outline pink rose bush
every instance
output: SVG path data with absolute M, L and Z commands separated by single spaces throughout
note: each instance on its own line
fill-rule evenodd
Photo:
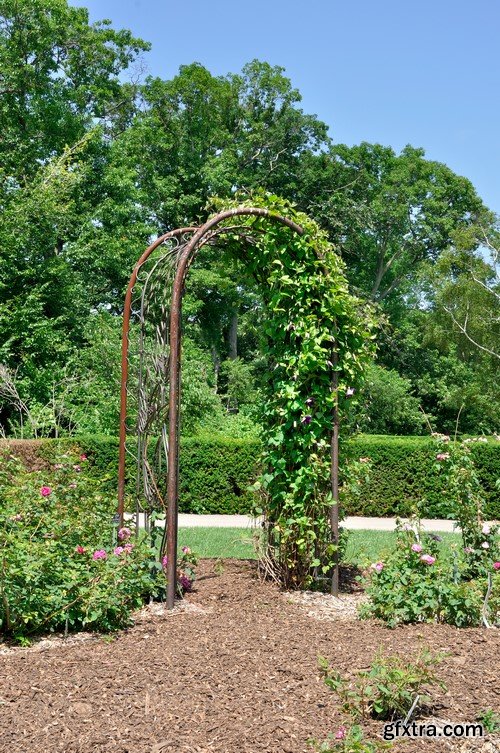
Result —
M 364 580 L 368 601 L 360 607 L 361 616 L 381 619 L 391 627 L 401 623 L 444 622 L 459 626 L 471 626 L 483 624 L 483 605 L 488 585 L 488 571 L 493 579 L 489 609 L 490 624 L 500 624 L 500 557 L 490 559 L 484 576 L 479 580 L 470 577 L 469 564 L 470 558 L 492 557 L 489 550 L 497 545 L 493 540 L 493 527 L 486 524 L 479 526 L 480 536 L 484 539 L 477 549 L 469 546 L 450 549 L 442 548 L 441 537 L 423 531 L 418 518 L 409 523 L 398 523 L 396 533 L 396 546 L 381 562 L 371 563 Z
M 0 602 L 0 634 L 17 638 L 30 637 L 39 632 L 70 630 L 115 630 L 129 624 L 132 611 L 141 607 L 146 599 L 163 599 L 165 590 L 165 575 L 151 567 L 159 557 L 144 534 L 131 539 L 132 529 L 122 531 L 122 538 L 117 541 L 112 522 L 115 505 L 114 495 L 96 477 L 85 474 L 87 460 L 74 452 L 55 458 L 50 470 L 28 472 L 15 457 L 2 457 L 2 503 L 0 507 L 0 544 L 3 566 L 0 575 L 0 584 L 4 597 Z M 26 581 L 37 585 L 32 588 L 19 588 L 18 575 L 21 571 Z

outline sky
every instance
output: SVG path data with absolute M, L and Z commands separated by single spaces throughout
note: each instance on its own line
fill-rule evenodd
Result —
M 500 3 L 496 0 L 421 0 L 417 3 L 394 0 L 253 0 L 242 3 L 234 0 L 71 0 L 71 4 L 87 6 L 92 21 L 109 18 L 115 28 L 127 28 L 153 45 L 143 58 L 148 74 L 172 79 L 180 65 L 198 61 L 216 75 L 239 72 L 244 64 L 255 58 L 283 67 L 294 85 L 302 93 L 302 108 L 328 124 L 332 140 L 350 145 L 365 141 L 392 146 L 397 152 L 408 143 L 425 149 L 427 158 L 444 162 L 457 173 L 470 179 L 487 205 L 500 215 L 500 65 L 497 46 L 500 27 Z

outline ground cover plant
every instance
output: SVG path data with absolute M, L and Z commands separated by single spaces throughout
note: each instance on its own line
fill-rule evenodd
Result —
M 348 726 L 344 725 L 339 726 L 335 733 L 330 734 L 327 739 L 319 743 L 314 740 L 310 742 L 318 753 L 378 753 L 384 750 L 388 750 L 392 747 L 390 743 L 386 743 L 380 740 L 367 738 L 360 724 L 356 724 Z
M 415 658 L 377 655 L 369 669 L 360 671 L 352 678 L 343 676 L 328 663 L 323 657 L 320 661 L 320 666 L 326 685 L 337 694 L 343 711 L 356 721 L 361 721 L 371 718 L 382 720 L 404 719 L 411 713 L 415 713 L 421 707 L 429 703 L 431 699 L 427 692 L 435 684 L 445 691 L 446 687 L 436 674 L 435 667 L 444 657 L 434 654 L 423 648 Z
M 371 718 L 383 721 L 398 719 L 407 721 L 423 707 L 432 702 L 428 692 L 435 686 L 446 692 L 446 686 L 436 673 L 435 668 L 442 659 L 442 655 L 434 654 L 427 649 L 422 649 L 414 658 L 386 655 L 379 651 L 368 669 L 359 671 L 353 676 L 343 675 L 324 658 L 320 657 L 319 666 L 325 683 L 338 697 L 341 710 L 346 716 L 347 722 L 338 727 L 337 731 L 315 747 L 318 753 L 373 753 L 393 747 L 377 739 L 371 739 L 366 736 L 362 724 Z

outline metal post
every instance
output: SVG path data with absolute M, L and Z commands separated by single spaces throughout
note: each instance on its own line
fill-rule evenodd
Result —
M 334 555 L 334 566 L 331 583 L 331 594 L 338 598 L 339 590 L 339 552 L 338 548 L 339 542 L 339 422 L 338 399 L 338 373 L 337 369 L 338 361 L 338 353 L 336 347 L 333 356 L 332 392 L 334 400 L 333 413 L 333 425 L 331 437 L 331 487 L 333 503 L 330 509 L 330 523 L 333 543 L 337 546 Z

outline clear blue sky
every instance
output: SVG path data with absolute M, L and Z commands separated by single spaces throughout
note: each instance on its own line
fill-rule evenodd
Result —
M 407 143 L 425 148 L 428 157 L 447 163 L 456 172 L 470 178 L 487 204 L 500 214 L 500 67 L 498 51 L 500 24 L 500 3 L 496 0 L 419 0 L 418 4 L 397 0 L 253 0 L 244 3 L 237 0 L 86 0 L 71 0 L 73 4 L 87 6 L 93 20 L 111 18 L 115 27 L 126 28 L 152 43 L 152 50 L 144 57 L 148 72 L 168 79 L 175 75 L 180 65 L 198 61 L 216 75 L 239 71 L 245 63 L 255 58 L 285 67 L 288 76 L 303 95 L 303 108 L 328 123 L 333 140 L 353 144 L 363 140 L 390 145 L 398 151 Z

